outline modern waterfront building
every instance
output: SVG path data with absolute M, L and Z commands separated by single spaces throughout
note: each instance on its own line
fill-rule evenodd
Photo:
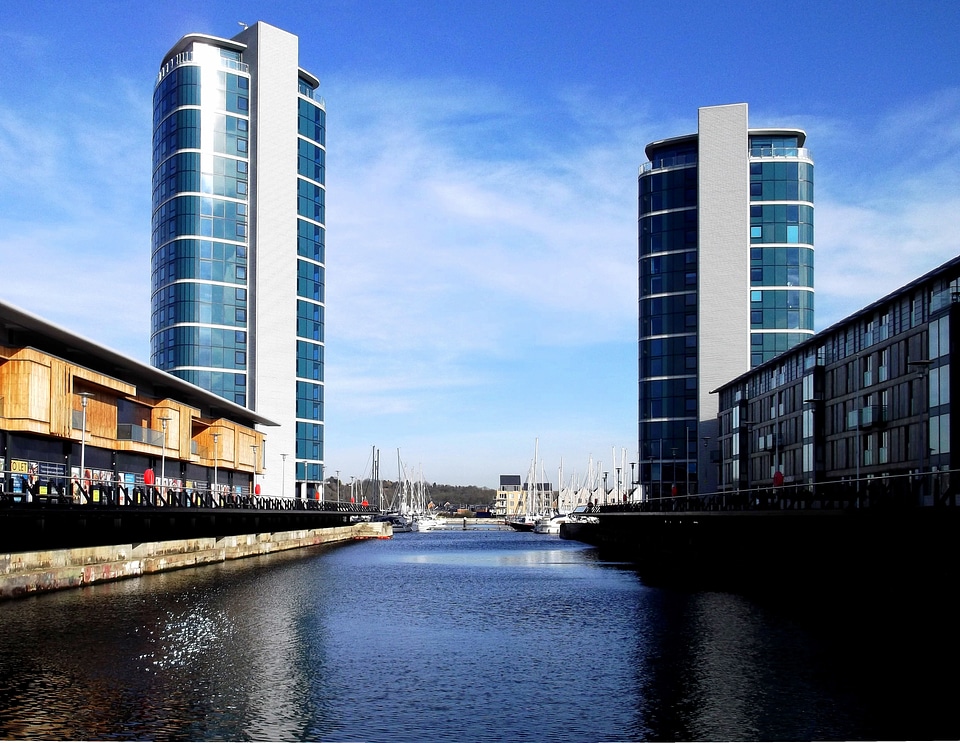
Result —
M 802 130 L 790 128 L 750 129 L 746 103 L 699 108 L 697 133 L 648 143 L 639 176 L 639 478 L 649 496 L 689 490 L 704 493 L 716 490 L 718 445 L 716 388 L 810 337 L 814 333 L 813 272 L 813 163 Z
M 141 362 L 136 361 L 0 301 L 0 494 L 16 501 L 41 503 L 52 498 L 80 504 L 105 502 L 109 490 L 120 504 L 133 503 L 135 491 L 149 485 L 148 476 L 171 496 L 168 505 L 209 506 L 211 494 L 219 503 L 230 494 L 250 495 L 259 479 L 255 452 L 264 446 L 264 436 L 255 427 L 274 423 L 252 411 Z M 173 492 L 182 500 L 174 503 Z
M 837 500 L 864 506 L 926 505 L 959 505 L 950 474 L 960 466 L 960 447 L 952 443 L 960 428 L 952 423 L 951 390 L 957 367 L 950 361 L 960 335 L 960 256 L 948 262 L 814 336 L 785 353 L 721 385 L 718 390 L 721 455 L 718 464 L 721 492 L 749 491 L 758 494 L 778 487 L 787 504 L 824 501 L 824 491 Z
M 312 497 L 323 481 L 324 232 L 325 107 L 317 92 L 319 79 L 299 66 L 298 37 L 261 22 L 228 39 L 198 34 L 183 36 L 163 58 L 154 93 L 151 336 L 151 364 L 279 423 L 270 433 L 269 444 L 256 453 L 265 494 Z

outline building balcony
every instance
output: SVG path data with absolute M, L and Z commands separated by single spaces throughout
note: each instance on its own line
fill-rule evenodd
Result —
M 749 154 L 751 158 L 778 158 L 801 159 L 812 161 L 812 154 L 808 148 L 796 147 L 752 147 Z
M 656 165 L 651 161 L 647 161 L 640 166 L 639 171 L 639 176 L 655 170 L 693 165 L 697 163 L 697 154 L 687 154 L 673 157 L 659 159 Z
M 881 424 L 886 422 L 887 418 L 887 413 L 886 406 L 876 405 L 871 405 L 861 409 L 848 412 L 847 417 L 847 430 L 867 429 Z

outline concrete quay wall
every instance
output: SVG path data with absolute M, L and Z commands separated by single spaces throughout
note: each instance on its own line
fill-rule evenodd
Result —
M 30 552 L 0 553 L 0 601 L 37 593 L 79 587 L 89 584 L 135 577 L 143 575 L 300 548 L 367 538 L 388 538 L 392 536 L 391 524 L 362 522 L 345 526 L 292 531 L 164 541 Z

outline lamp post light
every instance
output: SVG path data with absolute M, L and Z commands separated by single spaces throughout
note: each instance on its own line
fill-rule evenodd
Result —
M 676 479 L 676 461 L 677 447 L 671 447 L 672 457 L 672 475 L 671 479 L 672 483 L 671 491 L 671 495 L 675 495 L 677 477 Z
M 658 498 L 663 499 L 663 450 L 662 445 L 663 441 L 661 437 L 659 440 L 659 458 L 658 469 L 659 481 Z
M 251 444 L 251 447 L 253 458 L 252 485 L 252 495 L 256 495 L 256 481 L 257 459 L 257 454 L 258 446 L 255 444 Z
M 932 360 L 928 359 L 919 359 L 919 360 L 907 362 L 908 367 L 919 367 L 918 377 L 924 379 L 924 390 L 921 398 L 924 402 L 921 410 L 925 412 L 920 424 L 921 431 L 920 468 L 921 498 L 925 497 L 927 488 L 925 479 L 926 457 L 929 447 L 929 413 L 930 403 L 929 370 Z
M 219 457 L 218 440 L 220 436 L 220 433 L 215 431 L 213 434 L 214 446 L 214 487 L 215 493 L 218 489 L 218 461 Z
M 162 447 L 161 470 L 161 476 L 160 485 L 164 496 L 166 495 L 165 484 L 165 460 L 166 440 L 167 422 L 172 418 L 165 416 L 159 418 L 162 429 Z
M 81 450 L 80 469 L 79 486 L 84 497 L 88 497 L 83 487 L 85 468 L 85 442 L 87 423 L 87 410 L 88 400 L 95 395 L 89 392 L 77 393 L 81 399 L 82 413 L 81 438 Z
M 646 499 L 647 501 L 651 500 L 651 495 L 653 490 L 654 478 L 654 455 L 652 452 L 649 456 L 650 466 L 650 474 L 649 491 L 646 495 Z

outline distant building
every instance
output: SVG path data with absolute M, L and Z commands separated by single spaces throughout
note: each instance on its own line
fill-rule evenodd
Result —
M 148 365 L 140 363 L 0 301 L 0 491 L 22 501 L 63 496 L 81 503 L 96 502 L 107 488 L 122 487 L 128 497 L 149 478 L 158 485 L 188 493 L 230 492 L 251 495 L 265 438 L 255 427 L 273 423 L 256 413 Z
M 519 513 L 523 503 L 522 479 L 520 475 L 501 475 L 493 512 L 497 516 L 504 516 Z
M 958 504 L 951 473 L 960 465 L 960 446 L 952 444 L 960 428 L 952 423 L 951 390 L 958 366 L 950 361 L 960 335 L 960 260 L 959 256 L 771 360 L 717 387 L 720 457 L 716 467 L 720 491 L 725 493 L 762 488 L 845 484 L 848 497 L 871 498 L 874 506 L 883 498 L 910 494 L 916 505 Z
M 651 496 L 686 490 L 708 492 L 716 488 L 717 427 L 717 401 L 713 389 L 811 337 L 814 331 L 813 226 L 813 162 L 802 130 L 792 128 L 750 129 L 746 103 L 700 108 L 697 133 L 652 142 L 645 147 L 648 160 L 639 170 L 639 479 Z
M 323 411 L 325 174 L 325 107 L 317 92 L 319 79 L 298 66 L 298 37 L 264 23 L 256 23 L 229 40 L 195 33 L 182 37 L 162 59 L 154 93 L 151 361 L 156 367 L 279 422 L 267 448 L 258 451 L 267 491 L 312 497 L 323 481 Z

